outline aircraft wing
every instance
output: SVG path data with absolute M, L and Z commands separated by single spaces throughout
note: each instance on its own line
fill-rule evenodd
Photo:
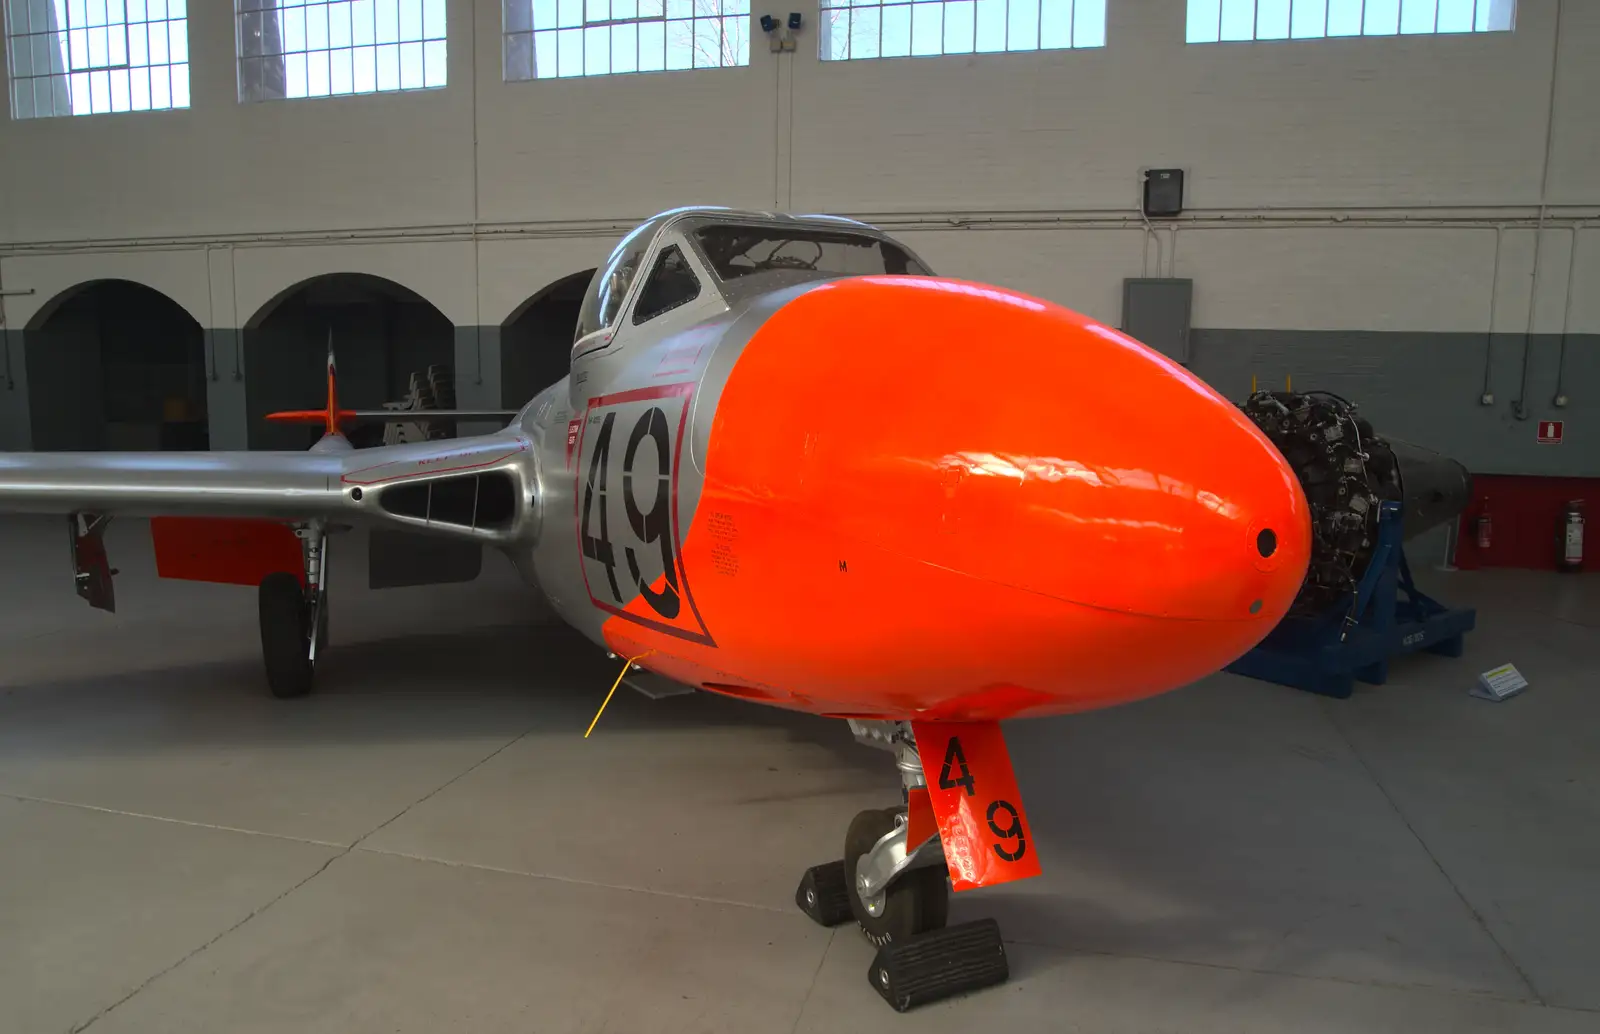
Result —
M 510 430 L 482 436 L 357 449 L 332 436 L 309 451 L 101 452 L 0 453 L 0 512 L 59 514 L 87 513 L 108 515 L 242 517 L 294 520 L 332 517 L 381 520 L 417 530 L 451 533 L 488 542 L 500 537 L 477 516 L 486 509 L 503 510 L 507 492 L 512 506 L 528 494 L 516 485 L 530 443 L 526 437 Z M 479 506 L 484 475 L 496 478 L 494 508 Z
M 305 518 L 330 515 L 344 505 L 340 485 L 350 454 L 326 452 L 217 452 L 128 452 L 0 453 L 0 512 L 37 513 L 93 512 L 148 516 L 185 515 Z
M 482 546 L 508 542 L 535 508 L 528 437 L 510 429 L 489 435 L 355 450 L 339 435 L 328 435 L 309 451 L 107 452 L 0 453 L 0 512 L 68 515 L 72 530 L 72 559 L 78 593 L 98 609 L 115 610 L 112 575 L 102 539 L 106 521 L 117 515 L 150 517 L 159 573 L 164 577 L 258 585 L 270 571 L 300 571 L 302 556 L 294 526 L 318 522 L 375 524 Z
M 485 409 L 472 410 L 466 409 L 385 409 L 376 410 L 339 409 L 333 416 L 336 423 L 363 422 L 405 423 L 450 420 L 473 421 L 498 421 L 506 424 L 519 415 L 517 410 Z M 330 416 L 326 410 L 297 410 L 268 414 L 266 419 L 273 422 L 323 424 Z
M 508 422 L 518 416 L 518 410 L 467 410 L 461 409 L 439 410 L 420 409 L 414 410 L 402 410 L 384 409 L 380 410 L 345 410 L 340 413 L 342 418 L 360 422 L 421 422 L 433 420 L 490 421 Z

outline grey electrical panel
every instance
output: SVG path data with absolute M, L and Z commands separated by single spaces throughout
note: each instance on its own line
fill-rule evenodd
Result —
M 1138 341 L 1181 363 L 1189 361 L 1189 338 L 1193 280 L 1186 278 L 1126 278 L 1124 282 L 1123 310 L 1121 330 Z

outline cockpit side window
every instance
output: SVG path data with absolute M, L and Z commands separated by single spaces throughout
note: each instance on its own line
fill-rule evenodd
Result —
M 701 286 L 687 259 L 676 244 L 662 251 L 642 290 L 634 309 L 632 320 L 635 325 L 641 324 L 693 300 L 700 295 Z

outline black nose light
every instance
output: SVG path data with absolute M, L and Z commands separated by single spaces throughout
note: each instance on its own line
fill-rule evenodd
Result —
M 1277 547 L 1276 534 L 1270 529 L 1264 529 L 1257 535 L 1256 546 L 1261 557 L 1266 558 L 1272 556 Z

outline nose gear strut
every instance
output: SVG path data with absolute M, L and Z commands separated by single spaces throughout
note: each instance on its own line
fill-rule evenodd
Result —
M 926 780 L 910 722 L 849 719 L 850 727 L 858 742 L 893 752 L 902 783 L 902 807 L 860 811 L 847 828 L 843 859 L 811 867 L 796 891 L 797 906 L 815 921 L 831 928 L 853 917 L 869 942 L 879 949 L 868 974 L 869 983 L 898 1011 L 1002 982 L 1010 975 L 999 930 L 992 918 L 946 928 L 950 890 L 943 847 L 937 831 L 910 844 L 912 795 L 927 795 Z

